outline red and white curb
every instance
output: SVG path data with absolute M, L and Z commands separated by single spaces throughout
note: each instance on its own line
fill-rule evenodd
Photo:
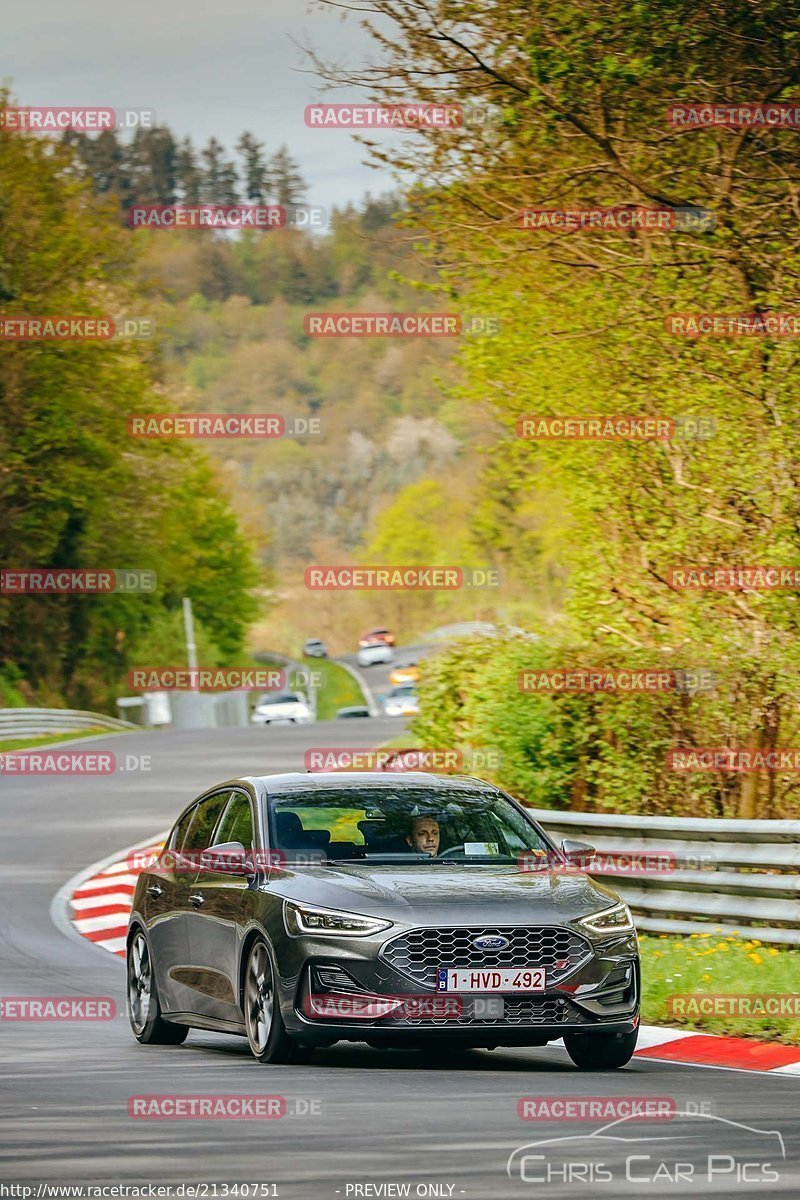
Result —
M 140 844 L 110 858 L 94 865 L 70 882 L 66 896 L 71 926 L 80 935 L 104 949 L 121 957 L 125 956 L 127 926 L 137 879 L 142 869 L 141 862 L 151 855 L 157 855 L 163 846 L 163 839 Z
M 642 1025 L 634 1058 L 692 1064 L 699 1066 L 728 1068 L 795 1075 L 800 1076 L 800 1046 L 791 1046 L 783 1043 L 763 1042 L 741 1037 L 707 1034 L 694 1031 Z
M 137 878 L 142 868 L 139 864 L 150 854 L 157 854 L 163 846 L 163 840 L 154 839 L 130 848 L 94 865 L 72 880 L 60 894 L 70 906 L 70 922 L 76 932 L 111 953 L 124 958 L 127 925 Z M 800 1076 L 800 1045 L 794 1047 L 781 1043 L 761 1042 L 746 1038 L 699 1033 L 691 1030 L 641 1025 L 635 1059 L 793 1075 Z

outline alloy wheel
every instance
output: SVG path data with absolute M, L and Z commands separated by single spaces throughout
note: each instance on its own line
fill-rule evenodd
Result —
M 134 936 L 128 956 L 128 994 L 131 1023 L 138 1034 L 145 1029 L 150 1012 L 152 993 L 152 970 L 148 947 L 144 935 L 139 931 Z
M 245 1012 L 248 1036 L 256 1053 L 260 1055 L 265 1051 L 273 1024 L 274 1002 L 274 993 L 272 968 L 267 949 L 263 942 L 257 942 L 251 952 L 248 964 L 245 986 Z

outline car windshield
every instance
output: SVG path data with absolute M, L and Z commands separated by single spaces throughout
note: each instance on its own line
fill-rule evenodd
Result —
M 406 684 L 398 685 L 392 687 L 389 695 L 393 698 L 416 697 L 416 692 L 413 684 L 407 683 Z
M 268 693 L 259 697 L 258 705 L 274 705 L 300 702 L 301 698 L 298 695 L 289 693 Z
M 553 853 L 552 845 L 503 793 L 466 787 L 433 788 L 417 785 L 405 788 L 323 788 L 273 796 L 269 800 L 270 845 L 285 854 L 288 860 L 322 863 L 330 861 L 401 863 L 516 863 L 521 855 L 546 856 Z

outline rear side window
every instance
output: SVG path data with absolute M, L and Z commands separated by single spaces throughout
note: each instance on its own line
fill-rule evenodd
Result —
M 179 851 L 184 848 L 184 841 L 195 812 L 195 807 L 192 807 L 180 820 L 176 826 L 168 843 L 169 847 L 174 850 Z

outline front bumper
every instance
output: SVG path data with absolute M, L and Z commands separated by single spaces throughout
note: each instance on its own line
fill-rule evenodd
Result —
M 569 1032 L 632 1032 L 638 1024 L 640 988 L 638 945 L 634 934 L 595 942 L 585 938 L 589 952 L 573 967 L 561 972 L 543 993 L 501 993 L 505 1008 L 501 1017 L 474 1015 L 470 1003 L 458 1015 L 431 1016 L 429 1003 L 445 995 L 395 969 L 384 957 L 384 946 L 364 945 L 365 939 L 333 940 L 293 937 L 285 948 L 296 963 L 288 979 L 282 972 L 282 1014 L 288 1030 L 308 1043 L 327 1044 L 337 1040 L 365 1041 L 390 1045 L 445 1040 L 475 1046 L 498 1045 L 542 1045 Z M 393 1015 L 343 1017 L 338 1015 L 350 1000 L 360 997 L 408 997 L 410 1004 Z M 338 968 L 352 983 L 347 987 L 323 982 L 317 968 Z M 311 1001 L 312 992 L 316 1001 L 321 995 L 331 997 L 330 1015 L 320 1016 Z M 422 998 L 422 1016 L 416 998 Z M 464 995 L 463 999 L 470 1002 L 475 996 Z

